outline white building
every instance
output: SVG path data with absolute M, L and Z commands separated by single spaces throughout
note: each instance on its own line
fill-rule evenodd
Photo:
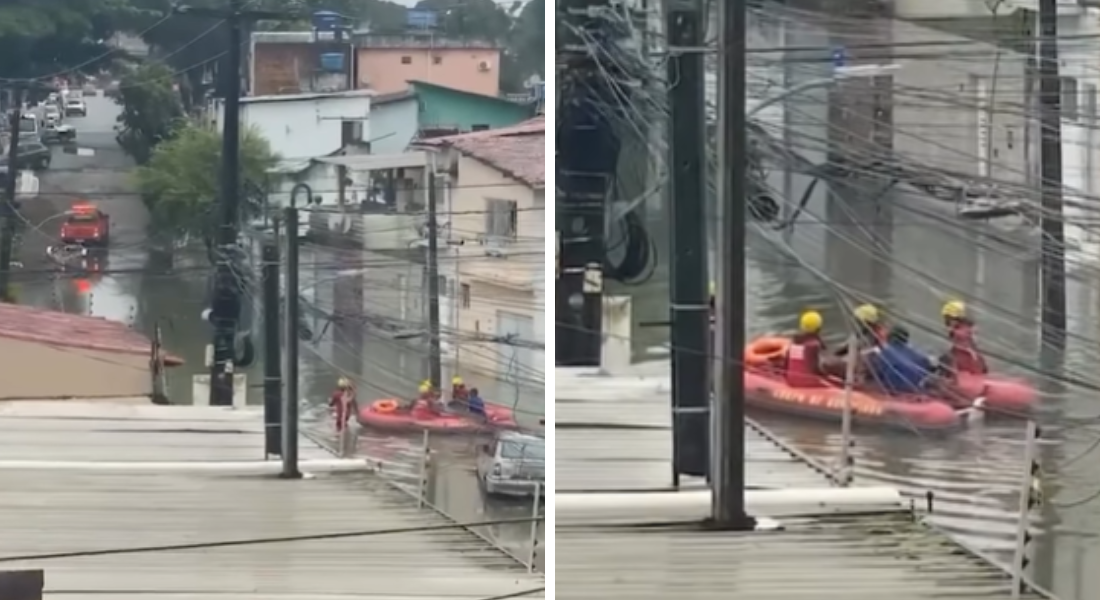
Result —
M 461 369 L 472 369 L 519 383 L 541 379 L 544 365 L 545 266 L 545 123 L 541 117 L 511 127 L 427 140 L 421 143 L 435 151 L 435 172 L 446 173 L 450 189 L 446 207 L 439 208 L 440 219 L 445 221 L 446 244 L 457 264 L 451 271 L 458 281 L 446 281 L 446 288 L 453 291 L 457 345 L 456 360 Z

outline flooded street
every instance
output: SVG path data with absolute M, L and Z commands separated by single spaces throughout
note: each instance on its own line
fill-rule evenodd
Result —
M 884 194 L 888 181 L 856 177 L 834 186 L 818 184 L 792 230 L 784 233 L 754 223 L 749 246 L 748 326 L 753 335 L 793 331 L 800 312 L 811 308 L 823 312 L 826 332 L 838 343 L 846 335 L 847 307 L 870 300 L 884 309 L 890 321 L 906 323 L 918 345 L 938 354 L 944 347 L 939 311 L 945 299 L 964 298 L 977 318 L 982 349 L 992 357 L 991 369 L 1026 377 L 1043 390 L 1041 457 L 1046 503 L 1031 516 L 1037 535 L 1030 567 L 1037 580 L 1065 600 L 1089 600 L 1100 585 L 1100 573 L 1085 566 L 1100 559 L 1100 441 L 1097 360 L 1100 335 L 1100 288 L 1097 264 L 1082 265 L 1083 256 L 1072 253 L 1073 277 L 1068 293 L 1072 336 L 1064 352 L 1041 352 L 1036 324 L 1039 297 L 1038 236 L 1034 228 L 1016 221 L 984 224 L 959 220 L 954 206 L 902 185 Z M 1005 560 L 1011 557 L 1023 474 L 1024 423 L 994 420 L 945 440 L 903 432 L 856 431 L 857 481 L 886 483 L 904 489 L 921 509 L 926 507 L 926 493 L 933 492 L 931 520 L 969 544 Z M 621 287 L 612 292 L 631 295 L 636 322 L 668 319 L 668 219 L 658 203 L 647 204 L 646 220 L 662 254 L 654 277 L 639 287 Z M 840 426 L 754 413 L 761 422 L 808 454 L 835 466 L 840 455 Z M 761 116 L 765 121 L 789 123 L 795 137 L 829 140 L 829 95 L 821 90 L 804 94 Z M 827 46 L 828 34 L 808 28 L 781 27 L 755 20 L 750 46 Z M 750 76 L 773 85 L 760 99 L 819 76 L 829 65 L 758 66 Z M 799 172 L 772 165 L 767 180 L 791 212 L 812 180 Z M 668 342 L 667 327 L 635 327 L 632 338 L 636 360 L 664 360 Z M 795 144 L 809 163 L 825 163 L 829 143 Z M 894 124 L 900 130 L 919 131 L 919 121 Z
M 209 305 L 211 267 L 204 256 L 177 255 L 171 270 L 151 258 L 147 211 L 132 185 L 133 162 L 116 146 L 114 127 L 119 108 L 103 96 L 87 98 L 88 117 L 69 119 L 78 131 L 78 146 L 95 151 L 93 156 L 70 155 L 55 147 L 51 168 L 41 173 L 41 197 L 25 202 L 20 212 L 26 224 L 18 254 L 23 269 L 16 276 L 19 298 L 22 303 L 127 322 L 150 335 L 159 324 L 166 347 L 187 362 L 169 372 L 169 397 L 175 405 L 192 402 L 191 376 L 207 371 L 202 361 L 212 331 L 201 315 Z M 364 398 L 411 397 L 427 374 L 425 352 L 403 342 L 349 333 L 340 327 L 328 326 L 325 316 L 314 311 L 309 318 L 314 337 L 301 343 L 301 391 L 307 414 L 313 414 L 312 433 L 323 439 L 331 428 L 322 409 L 339 375 L 354 377 Z M 459 522 L 530 517 L 530 503 L 486 502 L 479 489 L 472 462 L 477 440 L 454 438 L 436 448 L 442 467 L 433 473 L 434 504 Z M 47 256 L 46 248 L 57 243 L 63 214 L 75 201 L 92 201 L 111 217 L 111 246 L 97 273 L 63 273 Z M 338 278 L 339 263 L 323 250 L 305 248 L 302 259 L 302 296 L 323 310 Z M 409 462 L 410 472 L 416 472 L 420 439 L 364 436 L 358 448 L 363 452 Z M 464 374 L 471 385 L 480 385 L 488 398 L 510 399 L 528 424 L 541 416 L 541 404 L 535 406 L 529 392 Z M 530 526 L 502 525 L 483 533 L 526 561 Z M 246 370 L 250 383 L 249 403 L 261 403 L 262 355 Z M 262 326 L 262 312 L 254 295 L 247 298 L 255 308 L 250 320 L 255 330 Z M 262 353 L 262 340 L 257 339 L 257 349 Z

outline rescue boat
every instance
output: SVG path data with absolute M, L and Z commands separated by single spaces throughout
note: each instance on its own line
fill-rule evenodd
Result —
M 845 391 L 842 382 L 822 378 L 820 387 L 794 387 L 787 384 L 782 374 L 771 365 L 785 352 L 790 342 L 785 338 L 761 338 L 746 346 L 744 379 L 746 404 L 752 408 L 803 417 L 834 421 L 842 421 L 845 410 Z M 964 423 L 958 411 L 944 400 L 929 396 L 892 397 L 861 390 L 852 390 L 848 399 L 852 422 L 861 425 L 924 431 L 942 431 L 956 429 Z
M 461 412 L 450 412 L 436 413 L 428 410 L 408 409 L 402 407 L 402 403 L 394 399 L 380 399 L 359 410 L 357 420 L 361 426 L 378 430 L 398 432 L 407 432 L 428 430 L 434 433 L 453 433 L 457 434 L 472 433 L 489 429 L 516 429 L 517 425 L 511 408 L 489 403 L 484 404 L 486 414 L 484 419 Z
M 983 399 L 983 405 L 994 414 L 1015 415 L 1023 415 L 1035 407 L 1039 399 L 1037 390 L 1027 380 L 992 374 L 958 373 L 951 387 L 951 393 L 936 397 L 941 401 L 956 409 L 970 409 L 978 399 Z M 751 369 L 774 370 L 773 366 L 785 353 L 790 343 L 790 338 L 780 337 L 764 337 L 753 341 L 746 347 L 744 360 L 747 368 Z M 876 396 L 874 388 L 864 388 L 863 392 Z

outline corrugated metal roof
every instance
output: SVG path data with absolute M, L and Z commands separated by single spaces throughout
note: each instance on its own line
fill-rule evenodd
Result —
M 105 597 L 162 598 L 167 595 L 192 600 L 279 598 L 306 600 L 345 597 L 383 599 L 486 598 L 542 588 L 543 580 L 468 532 L 447 527 L 451 523 L 429 510 L 415 508 L 408 495 L 366 473 L 325 474 L 294 481 L 202 471 L 4 469 L 4 461 L 38 456 L 44 460 L 93 461 L 212 461 L 262 457 L 262 437 L 257 412 L 195 407 L 116 406 L 87 403 L 20 403 L 0 406 L 0 478 L 5 492 L 0 495 L 0 568 L 45 568 L 48 596 L 77 600 L 97 600 Z M 174 545 L 387 530 L 392 534 L 204 548 L 171 549 Z M 30 555 L 100 551 L 109 549 L 143 549 L 126 553 L 15 560 Z M 329 453 L 303 440 L 302 459 L 329 458 Z M 524 597 L 542 598 L 539 592 Z
M 890 514 L 817 518 L 784 521 L 782 531 L 744 533 L 706 532 L 695 526 L 668 528 L 572 528 L 560 521 L 557 525 L 556 597 L 560 599 L 627 598 L 633 600 L 683 598 L 698 600 L 736 597 L 757 600 L 790 600 L 829 597 L 848 600 L 921 600 L 1010 599 L 1011 582 L 1004 572 L 953 544 L 945 537 L 915 521 L 906 513 Z M 1021 598 L 1044 598 L 1032 592 Z
M 670 402 L 666 384 L 660 379 L 584 376 L 567 369 L 556 369 L 555 458 L 556 491 L 666 489 L 672 486 L 671 473 L 672 440 Z M 797 487 L 819 487 L 832 485 L 825 469 L 779 444 L 751 420 L 745 426 L 747 482 L 752 487 L 774 488 Z M 703 486 L 702 479 L 681 480 L 682 487 Z

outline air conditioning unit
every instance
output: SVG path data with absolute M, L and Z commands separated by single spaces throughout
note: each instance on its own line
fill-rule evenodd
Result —
M 478 63 L 478 68 L 480 72 L 489 72 L 492 68 L 492 64 L 488 61 L 482 61 Z

